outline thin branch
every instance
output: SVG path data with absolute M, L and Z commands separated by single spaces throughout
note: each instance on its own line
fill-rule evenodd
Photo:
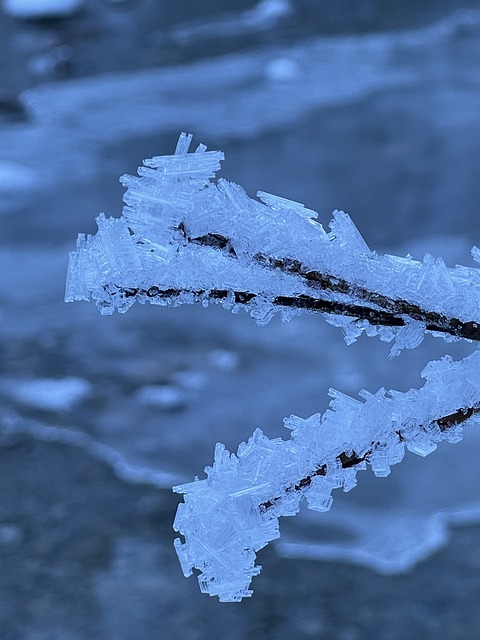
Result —
M 260 214 L 260 225 L 256 225 L 256 209 L 240 187 L 222 180 L 217 187 L 211 182 L 224 155 L 200 145 L 195 154 L 188 154 L 191 135 L 181 134 L 174 156 L 153 158 L 139 170 L 139 178 L 125 175 L 121 180 L 126 187 L 124 216 L 113 219 L 97 216 L 98 232 L 95 236 L 80 235 L 70 258 L 65 299 L 69 301 L 95 299 L 102 313 L 127 310 L 134 301 L 168 304 L 218 302 L 234 311 L 242 306 L 261 323 L 277 309 L 289 316 L 303 310 L 352 318 L 341 324 L 349 338 L 368 323 L 373 326 L 407 328 L 398 348 L 414 343 L 424 330 L 480 342 L 480 322 L 458 319 L 477 315 L 478 269 L 447 270 L 442 260 L 431 257 L 423 264 L 407 261 L 398 283 L 400 259 L 370 260 L 359 237 L 346 214 L 334 215 L 330 237 L 323 232 L 309 237 L 310 225 L 298 227 L 295 216 L 288 218 L 281 211 L 271 231 L 277 243 L 292 233 L 280 257 L 273 257 L 255 230 L 269 224 L 269 218 Z M 174 542 L 185 576 L 198 569 L 200 589 L 225 601 L 238 601 L 252 593 L 248 586 L 261 567 L 255 566 L 256 552 L 279 536 L 278 517 L 296 513 L 304 497 L 311 508 L 326 511 L 330 506 L 332 488 L 353 488 L 357 471 L 369 464 L 377 476 L 387 475 L 391 465 L 401 461 L 406 448 L 425 456 L 442 440 L 460 440 L 460 425 L 470 419 L 477 422 L 480 410 L 479 350 L 458 364 L 448 357 L 428 364 L 421 375 L 427 380 L 421 388 L 403 393 L 381 389 L 374 395 L 363 392 L 364 404 L 331 389 L 330 409 L 305 420 L 294 415 L 284 421 L 293 434 L 289 440 L 267 438 L 259 428 L 232 454 L 219 442 L 216 447 L 213 465 L 205 468 L 207 478 L 174 487 L 174 491 L 185 494 L 172 526 L 185 538 Z M 324 267 L 320 261 L 314 270 L 294 254 L 320 237 L 320 246 L 327 248 Z M 285 205 L 303 216 L 311 213 L 302 206 L 265 193 L 262 197 L 271 216 Z M 193 237 L 187 228 L 190 217 L 199 219 L 213 232 Z M 253 232 L 247 269 L 236 245 Z M 213 189 L 214 206 L 211 212 L 203 190 L 206 185 Z M 417 294 L 411 293 L 407 281 L 420 286 Z M 381 338 L 392 338 L 394 331 L 381 331 Z M 237 223 L 231 209 L 245 216 Z M 338 242 L 327 245 L 333 233 Z M 352 267 L 344 270 L 347 259 Z
M 276 308 L 290 309 L 347 316 L 360 320 L 365 320 L 375 326 L 403 327 L 407 324 L 406 317 L 424 323 L 426 330 L 471 340 L 480 341 L 480 326 L 474 321 L 464 322 L 456 318 L 448 318 L 440 313 L 424 310 L 416 304 L 401 300 L 393 300 L 387 297 L 353 285 L 342 279 L 311 270 L 306 270 L 299 261 L 286 258 L 281 260 L 257 254 L 253 260 L 271 269 L 278 269 L 286 273 L 299 276 L 312 288 L 319 292 L 325 291 L 354 296 L 360 300 L 359 304 L 319 298 L 302 294 L 295 296 L 276 296 L 270 302 Z M 230 297 L 235 305 L 247 305 L 262 295 L 247 291 L 233 291 L 225 289 L 200 289 L 196 290 L 172 288 L 163 289 L 155 285 L 145 288 L 135 287 L 123 288 L 106 285 L 103 290 L 113 297 L 118 295 L 127 298 L 143 296 L 150 300 L 172 301 L 186 294 L 192 296 L 195 302 L 201 302 L 207 299 L 217 302 L 228 301 Z M 227 249 L 228 240 L 216 234 L 188 240 L 194 244 L 228 250 L 232 258 L 235 254 L 232 248 Z
M 480 405 L 464 409 L 459 409 L 453 413 L 435 420 L 430 423 L 430 425 L 437 425 L 442 433 L 468 420 L 472 415 L 480 413 Z M 344 452 L 340 453 L 336 458 L 341 468 L 345 469 L 353 467 L 369 459 L 375 451 L 382 447 L 381 443 L 372 443 L 372 447 L 361 456 L 357 455 L 354 450 L 350 453 Z M 304 477 L 294 484 L 287 486 L 284 491 L 288 494 L 294 491 L 300 491 L 310 486 L 314 477 L 327 475 L 327 465 L 323 464 L 318 466 L 316 470 Z M 274 507 L 282 499 L 281 495 L 269 500 L 264 502 L 259 505 L 261 511 L 265 512 Z M 401 430 L 396 431 L 400 443 L 405 441 Z
M 394 326 L 396 327 L 406 325 L 405 317 L 424 323 L 427 330 L 451 335 L 459 338 L 480 341 L 480 325 L 473 321 L 464 322 L 456 318 L 449 318 L 439 313 L 422 309 L 419 305 L 402 299 L 392 299 L 386 296 L 352 284 L 341 278 L 306 268 L 299 260 L 288 258 L 274 258 L 258 253 L 253 256 L 253 260 L 262 266 L 292 275 L 300 276 L 308 286 L 319 291 L 326 291 L 353 296 L 366 303 L 357 305 L 346 303 L 319 300 L 302 295 L 297 298 L 277 297 L 274 304 L 308 310 L 350 316 L 367 321 L 374 325 Z M 194 238 L 189 237 L 183 224 L 178 227 L 187 241 L 193 244 L 211 247 L 227 252 L 230 257 L 237 257 L 230 240 L 224 236 L 211 233 Z
M 340 302 L 310 297 L 302 294 L 298 296 L 277 296 L 270 301 L 275 308 L 306 310 L 313 312 L 354 316 L 359 319 L 364 319 L 375 325 L 394 326 L 399 327 L 405 325 L 405 319 L 400 316 L 372 308 Z M 245 291 L 233 291 L 225 289 L 196 290 L 178 289 L 161 289 L 156 286 L 152 286 L 147 289 L 143 288 L 120 288 L 113 290 L 106 286 L 104 290 L 113 296 L 119 294 L 127 298 L 145 296 L 151 300 L 153 299 L 169 301 L 186 294 L 193 296 L 195 303 L 207 299 L 217 302 L 226 301 L 233 296 L 232 302 L 237 305 L 247 305 L 261 296 L 257 294 Z

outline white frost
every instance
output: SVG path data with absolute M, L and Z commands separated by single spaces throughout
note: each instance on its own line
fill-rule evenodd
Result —
M 234 312 L 244 308 L 260 324 L 266 324 L 278 310 L 285 321 L 304 311 L 320 311 L 342 329 L 348 343 L 363 331 L 387 341 L 395 340 L 391 355 L 418 346 L 426 331 L 452 338 L 479 337 L 480 311 L 480 273 L 478 268 L 459 266 L 448 269 L 443 260 L 426 253 L 423 261 L 375 253 L 367 245 L 348 214 L 335 210 L 327 232 L 316 219 L 317 214 L 296 202 L 259 191 L 261 201 L 250 198 L 240 186 L 222 179 L 214 180 L 224 154 L 201 145 L 189 153 L 192 136 L 182 132 L 174 154 L 146 159 L 137 176 L 123 176 L 125 206 L 121 218 L 97 217 L 98 231 L 94 236 L 80 235 L 70 257 L 65 300 L 94 300 L 102 313 L 126 312 L 135 301 L 166 306 L 215 302 Z M 292 415 L 283 422 L 292 433 L 289 440 L 267 438 L 259 428 L 233 454 L 217 443 L 213 465 L 205 469 L 207 478 L 173 488 L 186 496 L 177 512 L 174 527 L 185 538 L 174 543 L 185 576 L 198 569 L 201 590 L 224 601 L 237 601 L 252 594 L 249 583 L 261 568 L 255 565 L 256 552 L 279 535 L 278 517 L 295 515 L 304 497 L 310 509 L 323 512 L 331 508 L 333 488 L 354 489 L 357 471 L 370 467 L 377 478 L 389 475 L 391 466 L 402 460 L 406 449 L 423 457 L 433 452 L 440 441 L 459 442 L 463 425 L 477 422 L 480 409 L 479 350 L 459 363 L 446 356 L 424 368 L 425 386 L 402 393 L 381 388 L 374 395 L 362 389 L 357 400 L 331 388 L 329 410 L 305 419 Z M 165 403 L 165 389 L 147 386 L 138 396 L 147 402 Z

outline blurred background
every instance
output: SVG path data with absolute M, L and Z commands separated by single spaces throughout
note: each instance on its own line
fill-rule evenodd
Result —
M 121 215 L 123 190 L 117 177 L 134 171 L 145 157 L 172 153 L 180 130 L 194 132 L 195 140 L 226 153 L 222 174 L 254 195 L 260 189 L 306 203 L 326 226 L 335 207 L 349 212 L 372 249 L 421 259 L 426 252 L 443 256 L 448 265 L 473 264 L 468 250 L 478 241 L 480 189 L 480 1 L 476 0 L 196 0 L 3 0 L 0 12 L 0 350 L 0 640 L 98 640 L 239 638 L 357 640 L 415 638 L 462 639 L 480 637 L 480 551 L 479 436 L 472 430 L 459 445 L 444 445 L 425 461 L 410 454 L 385 480 L 361 473 L 356 490 L 336 496 L 329 514 L 306 512 L 281 524 L 282 538 L 258 555 L 264 571 L 253 581 L 254 597 L 239 604 L 222 604 L 199 593 L 195 578 L 183 579 L 172 545 L 172 523 L 178 501 L 170 486 L 202 475 L 218 440 L 233 450 L 259 426 L 271 437 L 288 437 L 281 420 L 292 413 L 305 417 L 327 409 L 329 386 L 355 396 L 362 389 L 419 387 L 426 362 L 448 353 L 459 359 L 476 347 L 427 337 L 419 348 L 388 360 L 389 345 L 363 337 L 347 348 L 340 332 L 317 317 L 301 317 L 283 325 L 277 317 L 266 327 L 222 309 L 134 307 L 124 316 L 101 317 L 93 304 L 62 303 L 67 260 L 78 232 L 94 233 L 96 214 Z

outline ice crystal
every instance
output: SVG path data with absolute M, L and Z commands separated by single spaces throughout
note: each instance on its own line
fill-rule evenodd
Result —
M 459 266 L 448 269 L 442 259 L 426 254 L 423 261 L 372 252 L 347 214 L 335 210 L 327 232 L 314 213 L 302 204 L 260 191 L 254 200 L 239 186 L 224 179 L 214 180 L 224 154 L 199 145 L 194 153 L 189 151 L 193 136 L 181 133 L 174 155 L 147 159 L 136 176 L 123 176 L 125 206 L 121 218 L 97 217 L 98 231 L 94 236 L 80 235 L 70 256 L 65 300 L 94 300 L 102 313 L 125 312 L 134 302 L 170 305 L 217 302 L 234 312 L 243 307 L 261 325 L 279 311 L 285 321 L 302 312 L 319 312 L 342 330 L 348 344 L 364 332 L 394 343 L 390 355 L 418 345 L 427 331 L 448 339 L 480 339 L 480 281 L 478 268 Z M 375 395 L 363 390 L 357 400 L 332 389 L 330 407 L 323 416 L 316 414 L 305 420 L 293 415 L 283 421 L 292 434 L 289 440 L 267 438 L 259 428 L 233 454 L 217 443 L 213 465 L 206 468 L 206 478 L 173 488 L 184 495 L 173 526 L 184 537 L 174 543 L 185 576 L 198 569 L 200 589 L 225 601 L 237 601 L 252 594 L 250 583 L 261 567 L 255 566 L 256 552 L 279 535 L 278 517 L 296 515 L 303 497 L 311 509 L 324 512 L 331 507 L 333 488 L 353 489 L 357 472 L 370 466 L 376 477 L 388 476 L 391 466 L 401 461 L 406 449 L 424 457 L 433 451 L 440 440 L 459 441 L 463 425 L 477 421 L 480 410 L 480 380 L 478 376 L 480 351 L 457 363 L 448 356 L 428 364 L 423 373 L 424 387 L 404 393 L 380 389 Z M 480 251 L 474 246 L 471 256 L 479 263 Z
M 334 324 L 341 326 L 347 342 L 353 342 L 363 331 L 387 341 L 395 340 L 391 355 L 418 345 L 426 331 L 449 338 L 479 339 L 480 335 L 480 280 L 478 268 L 463 267 L 447 268 L 442 259 L 427 254 L 422 262 L 389 255 L 380 255 L 370 250 L 349 216 L 344 211 L 335 211 L 327 233 L 316 218 L 318 214 L 298 203 L 259 190 L 258 200 L 250 198 L 241 187 L 222 178 L 214 181 L 224 155 L 218 151 L 207 151 L 205 145 L 199 145 L 194 153 L 189 152 L 192 135 L 181 134 L 174 155 L 146 159 L 137 176 L 124 175 L 120 181 L 127 188 L 122 218 L 107 218 L 102 214 L 97 218 L 98 232 L 93 236 L 79 235 L 76 251 L 71 253 L 65 297 L 67 301 L 94 299 L 102 314 L 127 311 L 135 301 L 174 306 L 187 303 L 218 303 L 234 311 L 244 307 L 259 324 L 265 324 L 278 311 L 284 320 L 306 311 L 323 313 Z
M 477 374 L 480 362 L 480 352 L 476 351 L 461 362 L 454 362 L 448 356 L 427 366 L 421 375 L 427 380 L 421 389 L 401 393 L 382 389 L 374 395 L 361 391 L 362 400 L 357 400 L 332 389 L 330 407 L 323 416 L 316 414 L 307 419 L 291 416 L 283 422 L 292 431 L 290 440 L 269 439 L 258 428 L 246 443 L 241 443 L 235 455 L 226 451 L 223 445 L 217 443 L 213 465 L 205 469 L 207 478 L 173 488 L 183 494 L 185 502 L 179 506 L 173 527 L 185 537 L 184 544 L 177 538 L 175 545 L 184 574 L 191 575 L 195 567 L 201 572 L 198 578 L 201 590 L 224 601 L 236 601 L 251 595 L 250 582 L 260 569 L 255 563 L 256 552 L 279 535 L 279 516 L 294 516 L 299 511 L 300 499 L 305 498 L 310 509 L 327 512 L 332 503 L 332 490 L 338 488 L 348 491 L 356 485 L 356 472 L 370 467 L 377 477 L 388 476 L 391 466 L 401 461 L 407 449 L 421 456 L 430 454 L 441 440 L 456 442 L 462 438 L 462 425 L 479 420 L 480 384 Z

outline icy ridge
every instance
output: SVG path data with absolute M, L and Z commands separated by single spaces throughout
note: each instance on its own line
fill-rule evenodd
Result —
M 114 448 L 96 440 L 85 432 L 68 428 L 49 425 L 30 419 L 13 415 L 1 415 L 0 420 L 0 437 L 6 438 L 22 434 L 42 442 L 63 444 L 77 447 L 92 457 L 105 463 L 111 467 L 118 478 L 125 482 L 135 484 L 149 484 L 157 488 L 162 489 L 171 487 L 172 483 L 179 480 L 179 476 L 169 471 L 150 468 L 131 461 Z

